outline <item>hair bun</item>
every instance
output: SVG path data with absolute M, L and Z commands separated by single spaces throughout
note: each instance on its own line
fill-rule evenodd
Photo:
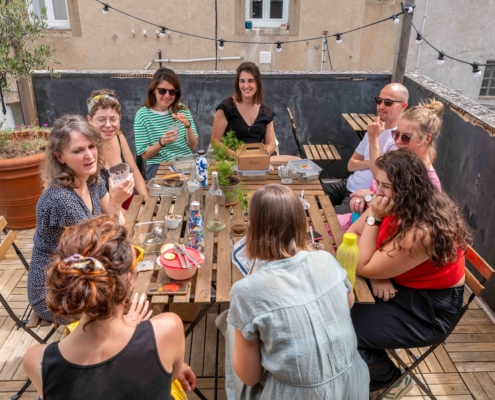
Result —
M 423 107 L 430 109 L 434 111 L 438 117 L 442 116 L 444 110 L 444 106 L 443 103 L 440 102 L 435 100 L 431 100 L 428 104 L 424 104 Z

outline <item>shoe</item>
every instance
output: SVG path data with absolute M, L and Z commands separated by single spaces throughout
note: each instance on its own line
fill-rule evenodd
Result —
M 388 394 L 383 397 L 384 400 L 397 400 L 402 398 L 412 390 L 415 385 L 414 380 L 408 375 L 398 383 L 390 390 Z

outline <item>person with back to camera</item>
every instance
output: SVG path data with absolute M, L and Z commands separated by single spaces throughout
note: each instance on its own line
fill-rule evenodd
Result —
M 180 102 L 181 96 L 181 89 L 179 79 L 173 70 L 164 67 L 157 70 L 152 79 L 147 92 L 147 98 L 143 105 L 136 114 L 134 121 L 134 129 L 137 154 L 142 156 L 147 162 L 146 175 L 147 180 L 155 177 L 161 162 L 166 161 L 171 161 L 174 156 L 191 154 L 198 144 L 198 135 L 195 124 L 190 111 L 185 105 Z M 178 133 L 172 129 L 178 124 Z
M 147 305 L 143 307 L 143 296 L 138 306 L 134 304 L 133 317 L 126 319 L 124 314 L 137 277 L 136 263 L 142 258 L 142 250 L 131 245 L 126 229 L 111 218 L 100 216 L 68 228 L 62 236 L 48 274 L 48 285 L 50 289 L 47 298 L 47 303 L 52 313 L 65 319 L 80 318 L 80 323 L 71 334 L 59 342 L 34 346 L 27 351 L 23 359 L 23 367 L 43 400 L 64 399 L 78 400 L 89 399 L 94 400 L 141 399 L 157 400 L 170 398 L 171 383 L 176 377 L 187 390 L 195 387 L 195 375 L 183 361 L 185 348 L 183 325 L 179 317 L 172 313 L 164 313 L 147 320 L 151 313 L 146 315 Z
M 255 192 L 249 206 L 249 224 L 246 237 L 247 256 L 251 259 L 267 260 L 266 264 L 233 285 L 227 319 L 226 348 L 226 391 L 229 399 L 317 399 L 368 400 L 368 371 L 357 350 L 356 338 L 350 317 L 350 309 L 354 302 L 354 295 L 346 273 L 327 251 L 309 251 L 306 233 L 306 216 L 298 196 L 290 189 L 281 185 L 267 185 Z M 218 317 L 217 325 L 223 325 Z
M 276 141 L 273 120 L 275 115 L 271 108 L 263 102 L 263 91 L 261 74 L 259 69 L 253 62 L 242 62 L 237 69 L 233 91 L 233 95 L 225 99 L 217 106 L 212 129 L 211 142 L 223 147 L 221 139 L 228 131 L 233 130 L 236 137 L 246 143 L 264 143 L 269 154 L 274 154 L 276 147 Z M 236 156 L 235 151 L 229 150 L 229 154 L 233 159 Z
M 424 161 L 411 149 L 399 149 L 380 157 L 376 162 L 377 170 L 376 179 L 378 186 L 369 208 L 347 231 L 358 235 L 359 258 L 356 273 L 369 279 L 377 301 L 373 305 L 356 304 L 350 312 L 358 340 L 358 350 L 368 365 L 371 379 L 370 391 L 386 388 L 400 376 L 401 372 L 387 355 L 386 349 L 414 348 L 427 346 L 438 342 L 453 326 L 462 307 L 465 277 L 465 253 L 470 242 L 470 236 L 458 206 L 444 193 L 439 191 L 430 178 Z M 415 384 L 409 374 L 392 388 L 386 399 L 397 400 L 406 395 Z
M 87 120 L 101 133 L 103 157 L 105 164 L 101 171 L 107 185 L 110 177 L 108 170 L 111 166 L 123 163 L 128 164 L 135 181 L 135 187 L 136 193 L 144 196 L 146 201 L 148 194 L 145 182 L 137 166 L 126 138 L 120 130 L 121 112 L 121 107 L 116 94 L 113 90 L 108 89 L 92 90 L 91 97 L 87 100 L 88 112 Z M 128 209 L 132 199 L 132 195 L 123 204 L 121 208 Z
M 441 190 L 441 184 L 433 164 L 436 157 L 436 145 L 439 137 L 442 124 L 441 116 L 443 112 L 444 107 L 442 103 L 431 99 L 428 103 L 422 103 L 405 111 L 398 123 L 397 129 L 392 130 L 392 136 L 397 147 L 400 148 L 411 148 L 421 158 L 428 170 L 428 174 L 435 185 Z M 361 189 L 351 194 L 350 209 L 355 212 L 362 213 L 365 207 L 371 200 L 372 196 L 376 193 L 377 185 L 374 179 L 369 189 Z M 380 155 L 378 140 L 379 135 L 383 132 L 383 125 L 373 135 L 369 129 L 370 164 L 375 165 L 376 160 Z M 351 224 L 352 214 L 338 214 L 337 216 L 343 229 L 347 230 Z
M 32 257 L 28 274 L 28 300 L 33 309 L 41 318 L 52 321 L 54 316 L 46 307 L 46 274 L 49 263 L 65 228 L 79 223 L 87 219 L 104 213 L 109 215 L 118 214 L 122 225 L 125 221 L 121 212 L 121 204 L 133 193 L 134 179 L 132 173 L 125 181 L 115 184 L 110 178 L 108 191 L 100 172 L 103 166 L 100 133 L 81 116 L 73 115 L 65 115 L 55 121 L 47 140 L 45 161 L 42 168 L 42 178 L 45 188 L 37 204 L 36 211 L 37 218 Z

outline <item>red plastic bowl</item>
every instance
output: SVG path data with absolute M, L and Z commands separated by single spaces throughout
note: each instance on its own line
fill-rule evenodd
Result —
M 181 264 L 176 253 L 175 254 L 174 249 L 170 249 L 161 254 L 157 261 L 164 269 L 166 273 L 171 279 L 178 280 L 186 280 L 192 277 L 196 273 L 197 267 L 190 260 L 191 269 L 181 267 Z M 204 258 L 202 254 L 195 249 L 190 247 L 185 247 L 186 252 L 196 261 L 200 264 L 204 262 Z M 173 260 L 168 260 L 163 257 L 167 254 L 172 254 L 175 256 Z

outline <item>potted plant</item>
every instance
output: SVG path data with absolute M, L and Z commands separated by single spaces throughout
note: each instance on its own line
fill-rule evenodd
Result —
M 48 133 L 48 127 L 34 127 L 24 126 L 0 132 L 0 143 L 1 149 L 0 160 L 0 214 L 5 216 L 11 229 L 23 229 L 32 228 L 36 225 L 35 211 L 37 202 L 42 191 L 39 174 L 39 169 L 45 157 L 44 150 L 44 142 Z M 2 113 L 7 114 L 2 94 L 8 92 L 8 80 L 30 79 L 34 70 L 46 70 L 53 72 L 49 67 L 49 62 L 56 62 L 53 51 L 49 45 L 37 42 L 48 25 L 43 21 L 46 14 L 44 8 L 41 17 L 33 12 L 28 12 L 29 3 L 24 0 L 12 0 L 0 3 L 0 96 Z

